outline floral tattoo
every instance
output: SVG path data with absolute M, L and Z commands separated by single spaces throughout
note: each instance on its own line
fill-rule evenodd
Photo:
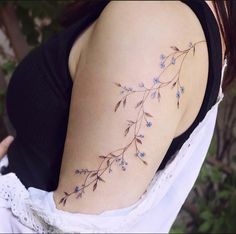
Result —
M 64 192 L 64 196 L 61 198 L 59 203 L 65 206 L 68 198 L 73 195 L 76 195 L 76 198 L 82 198 L 82 194 L 85 193 L 85 189 L 90 186 L 93 186 L 93 191 L 96 190 L 98 183 L 106 181 L 101 176 L 107 171 L 112 174 L 112 166 L 115 162 L 125 172 L 128 163 L 125 159 L 125 152 L 133 143 L 135 146 L 135 151 L 134 156 L 138 158 L 143 163 L 148 166 L 148 164 L 143 158 L 145 157 L 145 153 L 138 148 L 142 143 L 144 136 L 139 131 L 144 121 L 147 128 L 151 127 L 153 123 L 149 120 L 154 117 L 149 113 L 145 111 L 144 106 L 147 99 L 149 96 L 152 100 L 156 98 L 160 103 L 161 95 L 160 89 L 170 84 L 172 89 L 176 87 L 177 108 L 179 109 L 180 103 L 180 98 L 185 90 L 180 81 L 180 74 L 182 66 L 186 56 L 192 51 L 194 57 L 196 45 L 207 41 L 203 40 L 195 43 L 190 42 L 187 49 L 181 50 L 175 46 L 170 46 L 172 52 L 166 56 L 163 54 L 160 55 L 160 65 L 161 71 L 159 75 L 154 77 L 152 86 L 148 89 L 143 82 L 138 84 L 139 90 L 127 87 L 117 82 L 113 83 L 121 89 L 120 94 L 124 96 L 115 104 L 114 111 L 115 113 L 122 104 L 124 109 L 129 96 L 134 93 L 139 93 L 143 94 L 141 100 L 137 102 L 134 107 L 137 111 L 137 116 L 136 120 L 127 120 L 127 127 L 124 132 L 125 137 L 133 127 L 134 133 L 132 140 L 124 147 L 115 150 L 107 154 L 98 156 L 101 160 L 100 166 L 96 170 L 80 169 L 75 169 L 75 175 L 84 175 L 85 179 L 81 186 L 76 186 L 72 192 Z M 181 60 L 179 68 L 173 77 L 168 81 L 161 81 L 161 76 L 170 66 L 174 66 L 177 60 Z

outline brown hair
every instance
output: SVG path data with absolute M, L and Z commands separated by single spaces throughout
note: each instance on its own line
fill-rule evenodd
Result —
M 224 74 L 222 88 L 223 92 L 236 78 L 236 0 L 213 0 L 213 5 L 215 9 L 224 41 L 226 46 L 226 50 L 224 55 L 224 59 L 227 59 L 227 65 Z M 79 1 L 70 2 L 62 11 L 59 16 L 58 21 L 62 27 L 67 27 L 72 24 L 76 21 L 81 19 L 86 16 L 90 12 L 95 12 L 100 13 L 104 8 L 110 1 L 108 0 L 85 0 Z
M 223 37 L 226 47 L 225 55 L 224 56 L 227 60 L 227 66 L 225 70 L 224 77 L 223 85 L 222 89 L 224 90 L 230 84 L 235 80 L 236 76 L 236 1 L 234 0 L 228 0 L 224 1 L 220 0 L 214 0 L 213 3 L 217 16 L 220 25 L 220 29 L 223 35 Z

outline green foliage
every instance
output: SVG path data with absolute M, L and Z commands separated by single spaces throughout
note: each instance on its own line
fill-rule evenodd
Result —
M 236 218 L 236 175 L 234 170 L 231 174 L 227 174 L 219 167 L 214 166 L 210 165 L 205 162 L 202 168 L 193 190 L 197 192 L 194 195 L 193 202 L 196 206 L 198 211 L 196 215 L 194 216 L 193 223 L 187 233 L 236 233 L 235 216 Z M 177 223 L 172 226 L 171 233 L 183 233 L 178 228 L 180 224 Z M 215 144 L 213 139 L 209 152 L 214 151 Z M 182 223 L 183 226 L 181 230 L 185 230 L 187 228 L 185 223 Z
M 7 75 L 12 73 L 15 69 L 17 65 L 17 63 L 15 61 L 9 60 L 7 61 L 2 64 L 1 63 L 1 68 L 4 74 Z
M 59 31 L 61 28 L 58 22 L 58 17 L 60 12 L 65 5 L 71 1 L 67 0 L 62 1 L 47 0 L 49 1 L 43 0 L 39 1 L 31 0 L 16 0 L 18 1 L 13 1 L 16 6 L 16 13 L 20 21 L 23 34 L 26 36 L 28 44 L 32 46 L 36 46 L 48 39 L 51 35 Z M 43 27 L 38 27 L 35 21 L 36 17 L 38 19 L 49 19 L 49 24 L 43 25 Z M 41 39 L 39 38 L 41 34 Z
M 58 17 L 62 10 L 64 6 L 73 0 L 59 0 L 61 1 L 53 0 L 0 0 L 0 7 L 5 7 L 9 2 L 15 6 L 15 11 L 20 24 L 21 30 L 27 41 L 27 42 L 32 49 L 48 39 L 51 35 L 61 30 L 58 20 Z M 1 64 L 1 69 L 5 75 L 9 75 L 15 70 L 17 63 L 16 61 L 12 61 L 10 57 L 9 60 Z M 5 95 L 4 91 L 1 91 L 0 96 L 0 136 L 5 136 L 6 134 L 5 130 L 1 127 L 3 121 L 2 117 L 3 117 L 5 102 L 4 104 Z M 38 23 L 39 21 L 44 23 L 39 25 Z
M 181 225 L 177 225 L 171 229 L 169 233 L 172 234 L 181 234 L 186 233 L 185 229 L 185 225 L 183 224 Z
M 210 157 L 214 157 L 215 154 L 216 156 L 217 150 L 217 145 L 216 136 L 214 133 L 212 140 L 211 139 L 211 144 L 209 150 L 208 149 L 208 154 Z
M 226 197 L 224 200 L 224 204 L 218 200 L 221 195 L 217 196 L 213 197 L 212 202 L 205 202 L 205 200 L 200 201 L 200 200 L 196 201 L 197 206 L 200 207 L 199 216 L 192 228 L 188 233 L 236 233 L 235 222 L 236 213 L 235 211 L 236 207 L 235 200 L 235 191 L 232 193 L 226 190 L 222 192 Z M 182 233 L 182 231 L 180 232 L 178 228 L 177 230 L 175 225 L 174 225 L 171 233 Z
M 1 0 L 0 2 L 0 6 L 5 6 L 6 5 L 8 1 L 6 0 Z
M 207 196 L 200 196 L 195 200 L 199 205 L 199 225 L 192 231 L 199 233 L 235 233 L 236 231 L 235 219 L 236 215 L 236 176 L 232 175 L 223 179 L 219 179 L 219 171 L 213 167 L 209 168 L 204 167 L 203 170 L 207 170 L 208 172 Z M 203 181 L 198 181 L 198 183 L 203 183 Z M 216 187 L 220 187 L 217 190 Z

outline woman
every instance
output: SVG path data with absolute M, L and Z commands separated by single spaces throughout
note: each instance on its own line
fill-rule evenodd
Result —
M 224 3 L 216 1 L 224 26 L 220 35 L 221 22 L 216 17 L 217 13 L 210 2 L 194 1 L 168 2 L 163 1 L 145 2 L 128 2 L 104 1 L 82 6 L 69 8 L 65 22 L 70 24 L 66 30 L 54 36 L 41 46 L 28 55 L 15 72 L 8 90 L 7 101 L 9 116 L 17 131 L 17 136 L 8 150 L 9 165 L 0 179 L 2 188 L 1 197 L 2 214 L 8 215 L 4 223 L 13 227 L 6 227 L 2 231 L 69 232 L 168 232 L 177 214 L 196 179 L 210 144 L 214 129 L 218 105 L 224 97 L 221 89 L 223 73 L 222 66 L 226 57 L 228 63 L 225 82 L 232 79 L 235 72 L 233 65 L 235 33 L 232 28 L 235 23 L 235 1 L 227 1 L 227 8 L 223 7 Z M 22 95 L 16 93 L 23 84 L 26 91 Z M 23 104 L 19 113 L 17 106 L 18 101 Z M 36 75 L 33 81 L 31 67 Z M 67 109 L 69 114 L 67 127 L 66 117 Z M 92 12 L 85 11 L 87 5 Z M 73 17 L 80 15 L 80 19 Z

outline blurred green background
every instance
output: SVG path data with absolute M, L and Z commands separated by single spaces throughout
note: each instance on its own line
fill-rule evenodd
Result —
M 232 86 L 223 92 L 225 96 L 219 107 L 218 116 L 214 134 L 209 151 L 198 178 L 191 192 L 185 202 L 171 230 L 171 233 L 236 233 L 236 157 L 236 85 L 232 83 Z M 39 1 L 7 1 L 1 0 L 0 3 L 0 140 L 10 134 L 14 134 L 14 130 L 9 122 L 5 107 L 5 96 L 7 87 L 12 73 L 17 65 L 31 49 L 43 42 L 53 34 L 61 29 L 57 19 L 59 13 L 66 3 L 70 2 L 69 0 L 59 1 L 53 0 Z

